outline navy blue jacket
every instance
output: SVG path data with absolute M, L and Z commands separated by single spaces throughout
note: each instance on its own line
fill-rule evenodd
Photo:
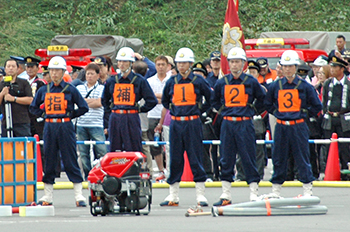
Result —
M 60 93 L 64 89 L 66 85 L 70 85 L 64 92 L 65 96 L 65 100 L 67 100 L 67 105 L 66 114 L 62 114 L 44 115 L 45 109 L 41 109 L 40 106 L 45 102 L 45 96 L 47 92 L 47 86 L 42 86 L 37 92 L 34 99 L 30 105 L 29 108 L 30 113 L 39 116 L 43 116 L 46 118 L 65 118 L 63 117 L 75 118 L 80 116 L 88 112 L 89 108 L 85 100 L 81 95 L 77 89 L 72 85 L 63 81 L 61 81 L 59 85 L 56 87 L 52 81 L 49 85 L 50 87 L 50 93 Z M 74 107 L 75 103 L 78 107 L 76 110 Z
M 229 83 L 229 85 L 238 85 L 242 83 L 244 79 L 248 76 L 248 77 L 244 83 L 245 88 L 245 92 L 248 96 L 247 106 L 242 107 L 229 107 L 225 106 L 222 108 L 223 105 L 225 105 L 225 91 L 224 93 L 226 83 L 224 78 L 219 79 L 216 84 L 214 88 L 214 98 L 212 104 L 214 108 L 218 110 L 222 109 L 221 111 L 221 115 L 224 116 L 247 117 L 251 117 L 255 115 L 255 114 L 259 114 L 265 109 L 264 105 L 265 91 L 256 79 L 252 76 L 248 74 L 243 73 L 235 80 L 233 76 L 230 72 L 230 74 L 226 75 Z M 254 108 L 253 106 L 254 101 Z
M 298 85 L 299 79 L 301 82 L 297 89 L 299 93 L 299 98 L 301 101 L 301 111 L 295 112 L 280 112 L 278 109 L 278 93 L 280 89 L 279 82 L 280 80 L 275 81 L 269 85 L 267 94 L 264 102 L 267 108 L 268 112 L 272 114 L 277 118 L 283 120 L 295 120 L 303 118 L 307 118 L 307 114 L 311 117 L 316 116 L 322 109 L 322 104 L 320 100 L 314 87 L 303 79 L 296 75 L 292 83 L 288 83 L 287 77 L 282 77 L 281 81 L 283 89 L 294 89 Z
M 196 96 L 196 102 L 200 104 L 200 106 L 203 101 L 203 95 L 206 101 L 210 104 L 211 96 L 212 91 L 208 83 L 202 76 L 195 74 L 191 72 L 185 80 L 180 74 L 170 77 L 165 86 L 163 90 L 162 103 L 165 108 L 170 110 L 170 114 L 174 116 L 182 116 L 201 115 L 201 110 L 198 106 L 198 104 L 193 105 L 179 106 L 175 106 L 172 102 L 174 92 L 175 78 L 177 78 L 179 84 L 190 83 L 196 75 L 196 79 L 191 83 L 194 85 L 194 89 Z
M 147 112 L 156 106 L 158 102 L 147 80 L 139 74 L 133 72 L 129 72 L 131 73 L 125 78 L 122 77 L 121 74 L 118 74 L 119 83 L 130 83 L 136 75 L 138 77 L 133 81 L 135 97 L 135 103 L 139 102 L 142 98 L 145 100 L 145 104 L 140 107 L 137 105 L 129 106 L 131 105 L 112 105 L 112 110 L 122 109 L 127 110 L 137 110 L 140 112 Z M 113 97 L 114 89 L 116 82 L 115 76 L 111 76 L 111 77 L 107 79 L 102 97 L 102 104 L 106 109 L 110 109 L 111 103 L 113 101 Z

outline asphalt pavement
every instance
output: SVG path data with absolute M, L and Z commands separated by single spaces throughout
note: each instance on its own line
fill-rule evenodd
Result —
M 153 201 L 150 214 L 138 216 L 129 214 L 125 215 L 119 214 L 95 217 L 91 215 L 89 207 L 85 208 L 79 208 L 75 207 L 73 190 L 69 188 L 64 172 L 61 179 L 56 179 L 64 186 L 54 190 L 54 197 L 55 217 L 20 217 L 17 213 L 10 217 L 0 217 L 0 232 L 21 231 L 31 232 L 50 231 L 54 232 L 71 231 L 77 232 L 84 231 L 156 231 L 162 232 L 167 231 L 265 231 L 270 232 L 279 231 L 306 231 L 310 232 L 317 231 L 349 231 L 348 224 L 350 212 L 350 182 L 331 182 L 315 181 L 313 193 L 321 199 L 320 205 L 327 206 L 328 210 L 327 214 L 323 215 L 264 216 L 221 216 L 217 217 L 209 216 L 185 217 L 187 209 L 195 205 L 195 191 L 193 182 L 181 183 L 180 194 L 180 205 L 176 207 L 160 207 L 159 204 L 168 194 L 167 184 L 154 184 L 153 193 Z M 249 189 L 245 182 L 236 182 L 231 189 L 234 204 L 249 201 Z M 220 182 L 207 183 L 206 194 L 210 207 L 203 207 L 204 212 L 210 212 L 212 204 L 217 201 L 221 193 Z M 282 190 L 282 197 L 294 197 L 302 193 L 301 183 L 297 181 L 286 182 Z M 264 180 L 269 178 L 270 170 L 265 170 L 266 176 L 260 184 L 259 194 L 266 194 L 271 192 L 270 182 Z M 88 189 L 84 189 L 83 193 L 87 198 L 89 194 Z M 38 190 L 37 194 L 39 199 L 43 194 L 42 190 Z M 42 185 L 37 186 L 41 189 Z

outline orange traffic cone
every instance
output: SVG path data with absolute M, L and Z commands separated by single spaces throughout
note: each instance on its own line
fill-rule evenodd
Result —
M 181 181 L 193 181 L 193 174 L 191 170 L 190 163 L 189 165 L 188 157 L 186 151 L 184 153 L 184 167 L 182 177 L 181 176 Z
M 41 154 L 40 146 L 37 142 L 37 182 L 41 182 L 42 181 L 43 173 L 42 161 Z M 36 137 L 36 141 L 39 142 L 39 137 L 36 133 L 34 136 L 35 139 Z
M 336 141 L 332 141 L 330 145 L 326 167 L 325 172 L 325 176 L 324 181 L 339 181 L 341 180 L 340 176 L 341 176 L 340 170 L 339 157 L 338 142 Z M 334 133 L 332 135 L 332 140 L 336 140 L 337 139 L 337 135 L 338 134 Z

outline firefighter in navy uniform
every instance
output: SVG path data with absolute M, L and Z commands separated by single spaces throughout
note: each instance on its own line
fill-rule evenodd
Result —
M 34 98 L 36 93 L 42 86 L 48 85 L 46 81 L 38 77 L 37 74 L 39 70 L 39 66 L 40 60 L 29 56 L 25 58 L 26 66 L 26 71 L 29 77 L 28 81 L 29 81 L 32 90 L 32 94 Z M 33 135 L 38 134 L 40 139 L 42 139 L 44 125 L 44 121 L 43 118 L 30 114 L 31 122 L 31 134 Z
M 46 155 L 45 160 L 46 165 L 44 169 L 44 175 L 43 179 L 44 185 L 44 196 L 40 198 L 38 204 L 43 205 L 51 205 L 53 202 L 53 185 L 55 181 L 57 162 L 60 162 L 57 155 L 60 150 L 66 174 L 72 183 L 73 181 L 76 207 L 86 207 L 86 200 L 82 193 L 82 185 L 83 179 L 78 165 L 76 147 L 76 136 L 71 119 L 78 117 L 88 112 L 88 105 L 76 88 L 70 84 L 63 81 L 63 76 L 66 69 L 66 61 L 61 56 L 55 56 L 50 61 L 48 67 L 52 82 L 48 85 L 38 90 L 34 99 L 30 106 L 30 112 L 35 115 L 45 117 L 45 123 L 43 136 L 44 144 L 44 151 Z M 74 108 L 76 104 L 77 109 Z
M 109 117 L 109 121 L 108 132 L 110 144 L 110 151 L 113 152 L 117 150 L 124 151 L 142 151 L 142 134 L 139 115 L 138 112 L 147 112 L 156 106 L 158 101 L 146 79 L 139 74 L 135 73 L 131 70 L 133 61 L 135 63 L 135 55 L 133 50 L 128 47 L 122 47 L 117 54 L 118 68 L 120 69 L 121 73 L 116 76 L 113 76 L 107 79 L 101 101 L 107 111 L 111 108 L 111 113 Z M 142 98 L 145 100 L 145 104 L 141 106 L 137 104 Z
M 269 113 L 273 114 L 277 119 L 277 123 L 275 129 L 274 144 L 274 148 L 272 152 L 273 172 L 271 180 L 272 184 L 272 192 L 271 196 L 276 197 L 280 197 L 281 185 L 286 181 L 288 157 L 293 156 L 299 175 L 299 179 L 303 184 L 303 195 L 308 196 L 312 195 L 312 183 L 315 179 L 312 173 L 310 162 L 309 143 L 308 144 L 309 134 L 309 130 L 306 121 L 307 116 L 311 117 L 316 116 L 322 110 L 322 106 L 314 87 L 296 74 L 299 63 L 298 53 L 292 50 L 287 50 L 282 55 L 280 61 L 283 71 L 284 77 L 270 84 L 268 88 L 267 94 L 264 102 Z
M 208 83 L 202 76 L 195 74 L 190 70 L 194 62 L 194 54 L 192 50 L 188 48 L 180 48 L 177 52 L 175 58 L 176 65 L 179 73 L 171 77 L 167 82 L 164 88 L 162 98 L 162 103 L 165 108 L 170 110 L 171 117 L 170 130 L 170 175 L 166 182 L 170 185 L 170 193 L 160 205 L 163 206 L 178 206 L 179 202 L 179 184 L 183 172 L 184 164 L 184 152 L 186 151 L 196 184 L 196 196 L 197 204 L 204 206 L 208 206 L 208 202 L 204 195 L 205 189 L 206 174 L 202 165 L 203 149 L 202 140 L 203 136 L 202 129 L 202 124 L 200 119 L 201 109 L 200 111 L 203 95 L 206 101 L 210 104 L 211 90 Z
M 260 178 L 256 165 L 256 151 L 255 132 L 252 117 L 257 113 L 261 113 L 264 108 L 263 102 L 265 95 L 265 91 L 263 88 L 253 76 L 243 73 L 244 64 L 247 60 L 245 52 L 241 47 L 234 47 L 229 52 L 227 58 L 231 73 L 225 76 L 216 83 L 214 90 L 213 106 L 223 117 L 220 134 L 221 143 L 220 147 L 221 157 L 221 171 L 222 193 L 218 202 L 214 203 L 214 206 L 221 206 L 231 204 L 231 183 L 234 177 L 234 168 L 236 161 L 236 153 L 240 155 L 246 177 L 246 180 L 250 187 L 250 200 L 255 201 L 258 196 L 258 185 Z M 253 100 L 256 100 L 255 104 L 253 106 Z
M 324 129 L 324 138 L 331 138 L 332 133 L 337 133 L 339 138 L 350 138 L 350 82 L 344 73 L 345 70 L 348 63 L 340 58 L 335 56 L 331 57 L 331 74 L 333 77 L 326 80 L 323 86 L 323 108 L 324 116 L 322 124 L 322 128 Z M 347 163 L 350 162 L 350 151 L 348 143 L 339 143 L 339 154 L 341 169 L 348 169 Z M 348 180 L 347 175 L 341 175 L 342 180 Z

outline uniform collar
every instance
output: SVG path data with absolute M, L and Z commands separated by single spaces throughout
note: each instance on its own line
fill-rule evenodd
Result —
M 344 87 L 346 76 L 344 75 L 342 79 L 339 81 L 335 78 L 333 78 L 333 84 L 336 85 L 338 83 L 342 84 Z
M 292 82 L 294 85 L 297 85 L 300 79 L 301 78 L 297 75 L 295 75 L 295 77 Z M 286 77 L 284 77 L 283 76 L 282 81 L 283 86 L 284 84 L 289 83 Z
M 192 80 L 194 76 L 192 72 L 190 72 L 190 73 L 187 77 L 186 79 L 188 79 L 192 81 Z M 179 72 L 176 77 L 178 82 L 179 81 L 182 79 L 183 79 L 183 78 Z
M 62 86 L 60 87 L 64 88 L 66 84 L 66 81 L 65 83 L 63 79 L 62 79 L 58 86 Z M 53 85 L 54 87 L 54 82 L 52 81 L 50 84 L 50 89 Z
M 241 79 L 239 80 L 243 81 L 244 79 L 246 74 L 242 72 L 240 76 L 239 75 L 238 79 L 235 79 L 232 73 L 231 72 L 229 76 L 228 74 L 228 80 L 229 82 L 234 79 L 235 80 Z
M 132 70 L 125 79 L 129 79 L 127 80 L 131 81 L 135 75 L 135 72 L 134 74 Z M 118 78 L 119 80 L 123 79 L 122 75 L 120 74 L 118 74 Z

